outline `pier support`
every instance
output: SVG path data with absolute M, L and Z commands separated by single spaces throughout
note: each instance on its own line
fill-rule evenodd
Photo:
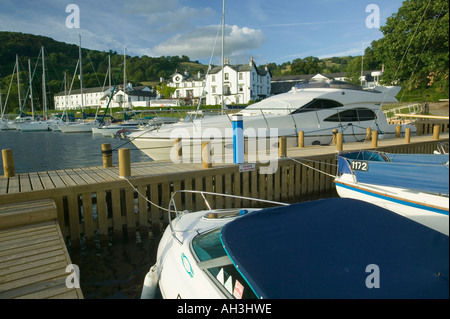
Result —
M 126 178 L 131 176 L 131 172 L 130 153 L 130 149 L 126 148 L 123 148 L 119 149 L 119 174 L 120 178 Z
M 437 140 L 439 139 L 440 131 L 440 126 L 438 125 L 434 125 L 433 128 L 433 139 Z
M 287 148 L 286 143 L 286 137 L 284 136 L 280 137 L 279 138 L 279 157 L 286 157 Z
M 300 148 L 304 148 L 304 131 L 299 131 L 298 134 L 298 147 Z
M 107 143 L 101 144 L 103 163 L 103 165 L 105 168 L 112 167 L 112 153 L 111 144 Z
M 371 129 L 372 128 L 368 127 L 366 129 L 366 141 L 370 141 L 371 139 Z
M 343 133 L 337 133 L 336 136 L 336 144 L 337 146 L 336 150 L 340 152 L 341 151 L 343 150 Z
M 401 137 L 401 125 L 396 125 L 395 130 L 395 137 L 397 138 Z
M 212 166 L 211 150 L 211 146 L 210 142 L 202 142 L 202 160 L 203 168 L 211 168 Z
M 174 140 L 174 146 L 173 150 L 174 150 L 172 161 L 178 163 L 182 160 L 182 139 L 180 138 L 178 138 Z
M 378 132 L 379 131 L 375 130 L 373 131 L 372 132 L 372 147 L 374 148 L 378 147 Z
M 338 129 L 333 129 L 332 134 L 332 144 L 337 144 L 337 137 Z
M 15 166 L 14 161 L 13 154 L 11 149 L 3 149 L 2 152 L 3 164 L 4 176 L 7 178 L 14 177 L 15 175 Z
M 410 136 L 411 128 L 407 127 L 406 129 L 405 127 L 405 142 L 406 144 L 410 144 Z

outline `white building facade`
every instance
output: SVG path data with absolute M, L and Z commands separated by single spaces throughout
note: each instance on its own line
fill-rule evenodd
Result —
M 91 108 L 106 108 L 110 99 L 110 95 L 113 87 L 107 88 L 98 87 L 94 88 L 87 88 L 83 89 L 83 105 L 81 102 L 82 95 L 80 90 L 74 90 L 68 94 L 61 92 L 54 95 L 54 104 L 56 110 L 68 110 L 81 109 L 82 107 Z M 141 86 L 133 87 L 130 82 L 126 88 L 120 87 L 116 90 L 109 105 L 110 108 L 115 108 L 119 107 L 123 108 L 146 107 L 150 106 L 150 101 L 155 99 L 156 94 L 147 86 Z
M 199 99 L 202 99 L 201 104 L 210 105 L 221 105 L 223 96 L 225 104 L 230 105 L 248 104 L 251 100 L 256 101 L 270 96 L 271 88 L 271 74 L 267 67 L 263 70 L 258 69 L 252 58 L 248 64 L 234 65 L 229 64 L 228 60 L 225 61 L 224 67 L 213 67 L 205 77 L 199 73 L 195 76 L 191 76 L 186 72 L 182 74 L 177 72 L 171 76 L 167 86 L 176 88 L 172 98 L 192 100 L 193 103 L 198 103 Z

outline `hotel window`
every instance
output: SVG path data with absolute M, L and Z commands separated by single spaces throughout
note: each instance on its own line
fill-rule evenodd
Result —
M 239 74 L 239 80 L 243 80 L 243 74 L 241 71 Z
M 212 86 L 211 89 L 212 89 L 212 93 L 216 93 L 216 86 Z
M 212 82 L 213 82 L 217 81 L 215 79 L 215 75 L 212 75 Z
M 229 73 L 225 73 L 225 79 L 226 81 L 229 80 Z

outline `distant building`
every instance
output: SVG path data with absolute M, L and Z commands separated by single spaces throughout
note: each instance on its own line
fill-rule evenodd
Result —
M 188 72 L 180 73 L 176 72 L 171 76 L 168 82 L 168 86 L 176 88 L 172 97 L 178 99 L 183 99 L 191 104 L 198 104 L 201 98 L 201 104 L 210 105 L 220 105 L 222 100 L 222 92 L 226 105 L 241 104 L 247 104 L 251 100 L 259 100 L 270 96 L 271 88 L 271 74 L 266 65 L 264 70 L 258 69 L 252 58 L 248 64 L 241 64 L 231 65 L 227 58 L 222 71 L 222 66 L 214 67 L 205 75 L 198 73 L 192 77 Z
M 137 86 L 133 87 L 129 82 L 125 89 L 121 85 L 116 89 L 109 105 L 110 108 L 115 108 L 120 107 L 125 108 L 142 107 L 146 107 L 150 106 L 150 101 L 156 98 L 156 94 L 153 90 L 146 86 Z M 113 87 L 104 88 L 100 87 L 94 88 L 83 88 L 83 106 L 89 108 L 106 108 L 108 104 Z M 81 109 L 81 90 L 72 90 L 70 94 L 63 92 L 56 93 L 54 97 L 55 109 L 60 110 L 69 109 L 67 110 Z

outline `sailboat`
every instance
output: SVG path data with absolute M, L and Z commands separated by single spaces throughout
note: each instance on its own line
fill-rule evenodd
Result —
M 6 102 L 4 107 L 3 105 L 2 100 L 1 86 L 1 82 L 0 84 L 0 110 L 1 114 L 0 121 L 0 130 L 12 130 L 16 129 L 15 123 L 13 121 L 5 119 L 4 116 L 4 112 L 6 108 Z
M 13 71 L 10 84 L 6 98 L 4 105 L 1 108 L 0 129 L 5 130 L 15 130 L 17 129 L 16 122 L 13 120 L 9 120 L 5 119 L 4 115 L 8 101 L 9 95 L 10 89 L 11 91 L 12 80 L 14 76 L 15 72 L 17 72 L 18 97 L 19 101 L 19 106 L 20 104 L 20 85 L 19 72 L 18 55 L 16 55 L 16 62 Z M 1 92 L 0 94 L 0 99 L 1 101 Z M 0 101 L 0 106 L 2 104 Z
M 83 120 L 79 120 L 78 122 L 66 122 L 61 124 L 57 126 L 60 131 L 64 133 L 91 133 L 93 127 L 97 127 L 98 123 L 95 121 L 91 121 L 87 122 Z M 82 114 L 84 111 L 84 107 L 83 84 L 82 65 L 81 42 L 81 35 L 79 35 L 79 52 L 80 74 L 80 86 L 81 102 L 81 106 Z
M 33 94 L 32 85 L 32 80 L 31 67 L 30 60 L 28 60 L 29 73 L 29 77 L 30 87 L 29 85 L 31 107 L 32 111 L 32 118 L 27 117 L 17 123 L 17 129 L 24 132 L 29 131 L 49 131 L 49 126 L 47 121 L 36 120 L 34 112 Z M 46 116 L 47 108 L 46 90 L 45 69 L 44 47 L 42 47 L 42 67 L 43 71 L 42 76 L 42 89 L 43 99 L 44 113 L 44 117 Z

